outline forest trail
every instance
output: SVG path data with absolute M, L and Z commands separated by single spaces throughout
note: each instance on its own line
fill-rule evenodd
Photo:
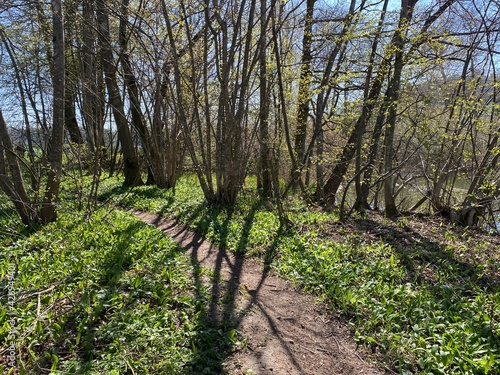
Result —
M 314 297 L 299 291 L 292 285 L 278 276 L 260 261 L 237 256 L 216 247 L 203 237 L 194 233 L 176 222 L 157 215 L 132 210 L 131 212 L 145 222 L 153 225 L 180 244 L 191 258 L 197 280 L 210 287 L 212 296 L 208 308 L 209 317 L 217 323 L 230 322 L 230 327 L 236 329 L 239 337 L 244 344 L 241 349 L 225 358 L 224 363 L 224 373 L 234 375 L 245 374 L 280 375 L 385 374 L 385 370 L 376 365 L 374 360 L 363 350 L 357 347 L 352 337 L 352 330 L 344 320 L 333 317 Z M 196 271 L 198 266 L 213 270 L 212 277 L 202 276 Z

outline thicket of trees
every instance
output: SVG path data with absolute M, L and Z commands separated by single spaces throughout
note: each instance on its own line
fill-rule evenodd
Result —
M 102 170 L 122 168 L 125 185 L 153 184 L 169 189 L 187 168 L 196 174 L 209 203 L 233 204 L 248 174 L 256 174 L 262 196 L 280 202 L 283 196 L 297 191 L 305 200 L 325 206 L 336 204 L 356 210 L 383 209 L 389 217 L 404 211 L 427 210 L 439 212 L 464 225 L 477 225 L 481 217 L 493 226 L 498 215 L 500 136 L 497 59 L 499 53 L 500 5 L 497 0 L 353 0 L 349 1 L 289 0 L 111 1 L 103 0 L 53 0 L 50 4 L 37 0 L 7 0 L 0 7 L 0 183 L 26 224 L 54 221 L 64 148 L 76 148 L 95 177 L 94 194 Z M 109 136 L 116 133 L 118 144 Z

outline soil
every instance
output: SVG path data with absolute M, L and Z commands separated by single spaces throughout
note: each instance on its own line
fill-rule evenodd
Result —
M 352 327 L 343 319 L 334 314 L 312 296 L 299 291 L 287 281 L 277 276 L 273 270 L 258 260 L 236 256 L 216 247 L 203 238 L 176 222 L 153 214 L 131 211 L 145 222 L 155 226 L 182 246 L 195 264 L 211 270 L 213 274 L 210 278 L 195 274 L 199 281 L 211 288 L 211 299 L 209 309 L 209 318 L 217 322 L 229 321 L 238 333 L 238 338 L 241 342 L 240 348 L 224 359 L 224 373 L 234 375 L 241 374 L 284 375 L 384 374 L 388 371 L 377 364 L 374 357 L 354 342 Z

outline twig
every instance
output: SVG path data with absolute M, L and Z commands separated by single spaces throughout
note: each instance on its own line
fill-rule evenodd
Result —
M 325 349 L 321 347 L 317 347 L 316 350 L 326 353 L 330 355 L 333 355 L 334 353 L 332 351 Z
M 328 354 L 328 355 L 332 361 L 334 364 L 335 362 L 335 358 L 334 353 L 328 350 L 324 349 L 320 347 L 317 347 L 316 349 L 327 354 Z M 339 352 L 340 354 L 340 351 Z
M 303 349 L 308 351 L 313 354 L 316 354 L 316 352 L 315 352 L 311 349 L 306 347 L 299 344 L 298 346 Z
M 40 295 L 43 294 L 47 293 L 53 290 L 56 286 L 60 284 L 61 283 L 57 283 L 46 289 L 41 291 L 39 291 L 29 294 L 17 299 L 17 302 L 20 302 L 26 299 L 28 299 L 36 295 L 40 298 Z
M 332 337 L 336 343 L 338 348 L 339 352 L 341 352 L 341 346 L 339 342 L 333 334 L 332 333 Z
M 133 368 L 126 357 L 123 354 L 122 357 L 125 361 L 126 364 L 128 368 L 130 368 L 131 371 L 133 375 L 137 375 L 136 374 Z
M 41 293 L 37 293 L 38 297 L 37 306 L 37 316 L 40 316 L 41 299 Z
M 354 352 L 355 355 L 364 363 L 366 363 L 365 360 L 364 360 L 360 357 L 358 353 Z

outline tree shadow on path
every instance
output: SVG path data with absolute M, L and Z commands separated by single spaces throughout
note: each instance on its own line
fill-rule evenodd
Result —
M 384 372 L 366 363 L 355 352 L 348 361 L 346 351 L 357 351 L 354 344 L 347 350 L 349 344 L 339 341 L 336 337 L 337 331 L 319 320 L 327 319 L 319 312 L 313 297 L 298 292 L 285 281 L 273 275 L 270 266 L 274 249 L 278 247 L 279 235 L 275 239 L 275 243 L 270 246 L 263 262 L 246 258 L 240 254 L 236 255 L 226 250 L 228 227 L 232 214 L 229 210 L 222 220 L 212 222 L 218 236 L 218 247 L 211 244 L 201 235 L 191 232 L 183 226 L 157 215 L 133 212 L 148 223 L 153 224 L 166 235 L 174 239 L 190 256 L 197 292 L 208 286 L 211 294 L 203 324 L 207 330 L 218 330 L 221 341 L 217 344 L 206 340 L 202 331 L 194 341 L 198 351 L 206 358 L 197 358 L 192 365 L 193 372 L 206 362 L 207 355 L 212 357 L 211 371 L 194 373 L 215 373 L 240 372 L 249 369 L 261 374 L 332 374 L 348 372 L 355 373 L 363 366 L 366 374 L 380 374 Z M 257 208 L 253 207 L 245 218 L 237 240 L 236 249 L 243 254 Z M 203 269 L 210 269 L 210 278 Z

